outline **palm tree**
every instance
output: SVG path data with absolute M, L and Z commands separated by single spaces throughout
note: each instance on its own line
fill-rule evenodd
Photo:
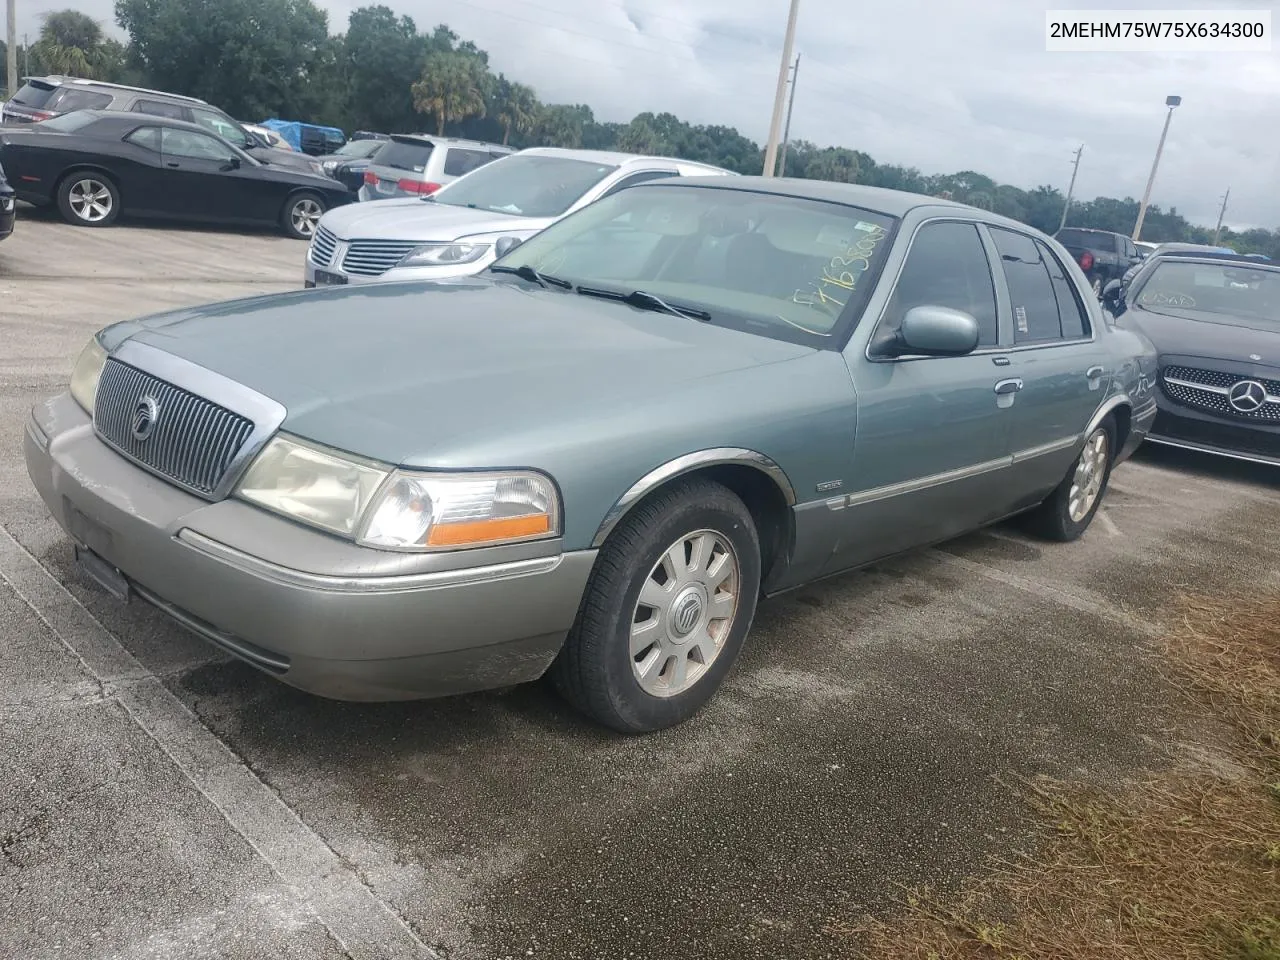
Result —
M 485 89 L 488 69 L 478 58 L 457 52 L 435 53 L 428 57 L 420 80 L 411 87 L 415 109 L 422 113 L 435 116 L 437 121 L 437 136 L 443 136 L 446 122 L 453 122 L 485 115 Z
M 538 120 L 541 105 L 533 89 L 523 84 L 506 82 L 505 78 L 500 78 L 497 118 L 503 128 L 503 145 L 508 145 L 510 136 L 513 130 L 519 134 L 528 134 L 533 130 Z

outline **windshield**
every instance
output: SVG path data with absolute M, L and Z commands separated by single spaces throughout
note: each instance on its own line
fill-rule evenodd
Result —
M 384 145 L 384 141 L 370 140 L 349 141 L 334 152 L 333 156 L 340 157 L 361 159 L 370 157 Z
M 101 118 L 91 113 L 73 112 L 48 119 L 33 125 L 41 130 L 51 130 L 57 132 L 76 132 L 93 124 Z
M 1280 271 L 1261 269 L 1245 265 L 1167 261 L 1158 263 L 1138 292 L 1136 304 L 1151 309 L 1173 308 L 1200 311 L 1247 320 L 1265 320 L 1280 324 Z
M 545 218 L 561 216 L 592 187 L 617 168 L 612 165 L 563 157 L 531 154 L 515 154 L 487 164 L 456 180 L 438 193 L 434 202 L 447 205 L 463 206 L 526 217 Z
M 596 202 L 529 239 L 499 261 L 504 268 L 528 267 L 579 285 L 629 293 L 638 290 L 661 297 L 677 307 L 706 313 L 710 323 L 815 346 L 834 344 L 859 315 L 886 254 L 895 218 L 840 204 L 737 190 L 663 184 L 631 187 Z

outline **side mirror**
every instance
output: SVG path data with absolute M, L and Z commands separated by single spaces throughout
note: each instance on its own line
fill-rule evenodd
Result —
M 499 259 L 523 243 L 523 239 L 512 236 L 502 236 L 497 239 L 494 246 L 495 257 Z
M 230 157 L 223 162 L 220 168 L 223 172 L 240 169 L 242 164 L 240 158 L 236 157 Z
M 970 353 L 977 347 L 980 335 L 978 321 L 971 315 L 962 311 L 940 306 L 926 305 L 913 308 L 907 311 L 902 321 L 898 336 L 899 354 L 916 354 L 930 356 L 958 356 Z
M 1113 279 L 1106 284 L 1102 291 L 1100 298 L 1105 306 L 1106 306 L 1114 312 L 1123 307 L 1123 282 L 1119 279 Z

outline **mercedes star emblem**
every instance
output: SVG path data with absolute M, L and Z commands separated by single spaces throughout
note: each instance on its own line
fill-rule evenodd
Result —
M 1265 387 L 1256 380 L 1244 380 L 1236 383 L 1230 388 L 1228 399 L 1232 408 L 1241 413 L 1252 413 L 1258 410 L 1266 401 L 1267 396 Z
M 154 398 L 148 395 L 141 396 L 135 406 L 131 422 L 131 431 L 134 438 L 140 441 L 145 441 L 152 433 L 157 423 L 159 412 L 158 404 Z

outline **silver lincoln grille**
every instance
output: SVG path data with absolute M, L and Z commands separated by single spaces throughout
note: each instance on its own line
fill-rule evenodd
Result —
M 113 359 L 108 359 L 102 371 L 95 403 L 94 424 L 98 435 L 108 444 L 150 470 L 194 492 L 207 496 L 216 490 L 234 458 L 253 432 L 254 422 L 194 394 Z
M 1184 405 L 1220 415 L 1265 422 L 1280 422 L 1280 381 L 1271 379 L 1184 366 L 1167 366 L 1162 373 L 1163 389 L 1170 398 Z M 1233 391 L 1238 400 L 1233 402 Z
M 366 276 L 378 276 L 395 266 L 406 255 L 422 243 L 415 241 L 367 240 L 352 240 L 341 267 L 348 273 Z
M 316 231 L 311 243 L 310 256 L 313 264 L 320 267 L 329 267 L 337 244 L 337 237 L 324 227 L 319 227 Z

